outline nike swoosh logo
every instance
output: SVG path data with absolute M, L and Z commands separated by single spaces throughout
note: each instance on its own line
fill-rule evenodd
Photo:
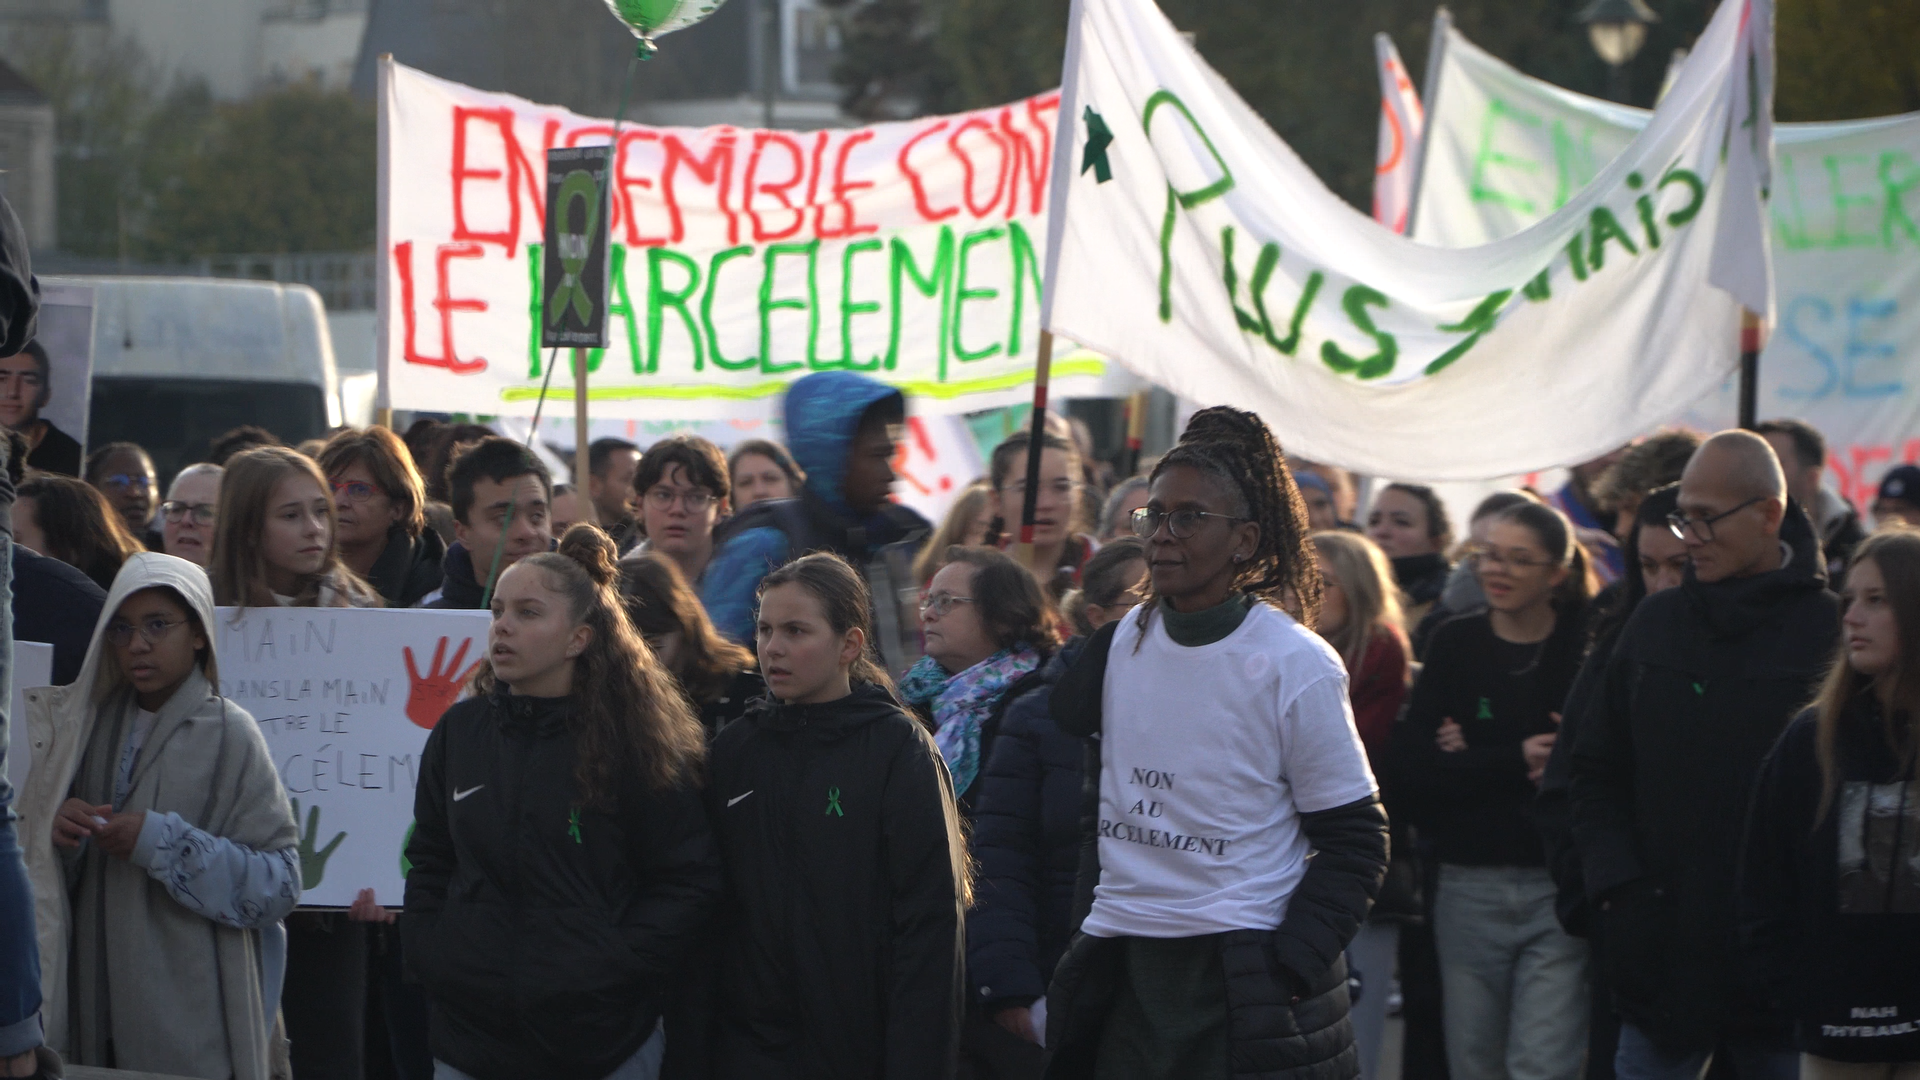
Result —
M 453 801 L 458 802 L 473 794 L 485 786 L 484 784 L 462 791 L 456 790 L 452 796 Z
M 740 802 L 755 792 L 751 790 L 729 800 L 726 805 L 729 808 Z

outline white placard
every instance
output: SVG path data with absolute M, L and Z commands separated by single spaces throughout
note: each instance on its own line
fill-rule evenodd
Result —
M 380 904 L 397 907 L 403 900 L 402 852 L 413 821 L 414 791 L 426 737 L 446 706 L 457 699 L 474 669 L 484 661 L 490 616 L 482 611 L 297 608 L 221 609 L 217 609 L 220 692 L 258 720 L 297 816 L 304 880 L 303 906 L 345 907 L 362 888 L 372 887 Z

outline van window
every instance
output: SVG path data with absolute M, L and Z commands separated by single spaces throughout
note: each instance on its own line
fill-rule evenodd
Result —
M 87 447 L 89 451 L 113 441 L 132 441 L 145 447 L 153 457 L 163 490 L 180 468 L 204 459 L 210 440 L 239 425 L 252 424 L 268 429 L 289 445 L 325 434 L 327 418 L 323 389 L 311 384 L 229 380 L 96 377 L 92 385 Z

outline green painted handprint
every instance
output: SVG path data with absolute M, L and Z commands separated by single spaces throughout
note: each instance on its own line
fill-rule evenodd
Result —
M 327 861 L 346 838 L 345 832 L 337 833 L 323 848 L 316 850 L 315 845 L 319 828 L 320 807 L 310 807 L 298 848 L 304 891 L 316 888 L 323 878 Z M 300 813 L 300 801 L 294 798 L 291 802 L 293 812 L 298 824 Z

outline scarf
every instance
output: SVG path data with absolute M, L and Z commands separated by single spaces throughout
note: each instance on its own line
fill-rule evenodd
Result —
M 903 677 L 897 686 L 907 702 L 932 713 L 935 728 L 934 739 L 951 771 L 956 797 L 968 791 L 980 769 L 982 727 L 1011 684 L 1038 667 L 1043 658 L 1031 647 L 1023 643 L 1010 650 L 1004 650 L 956 674 L 949 675 L 931 656 L 923 656 Z

